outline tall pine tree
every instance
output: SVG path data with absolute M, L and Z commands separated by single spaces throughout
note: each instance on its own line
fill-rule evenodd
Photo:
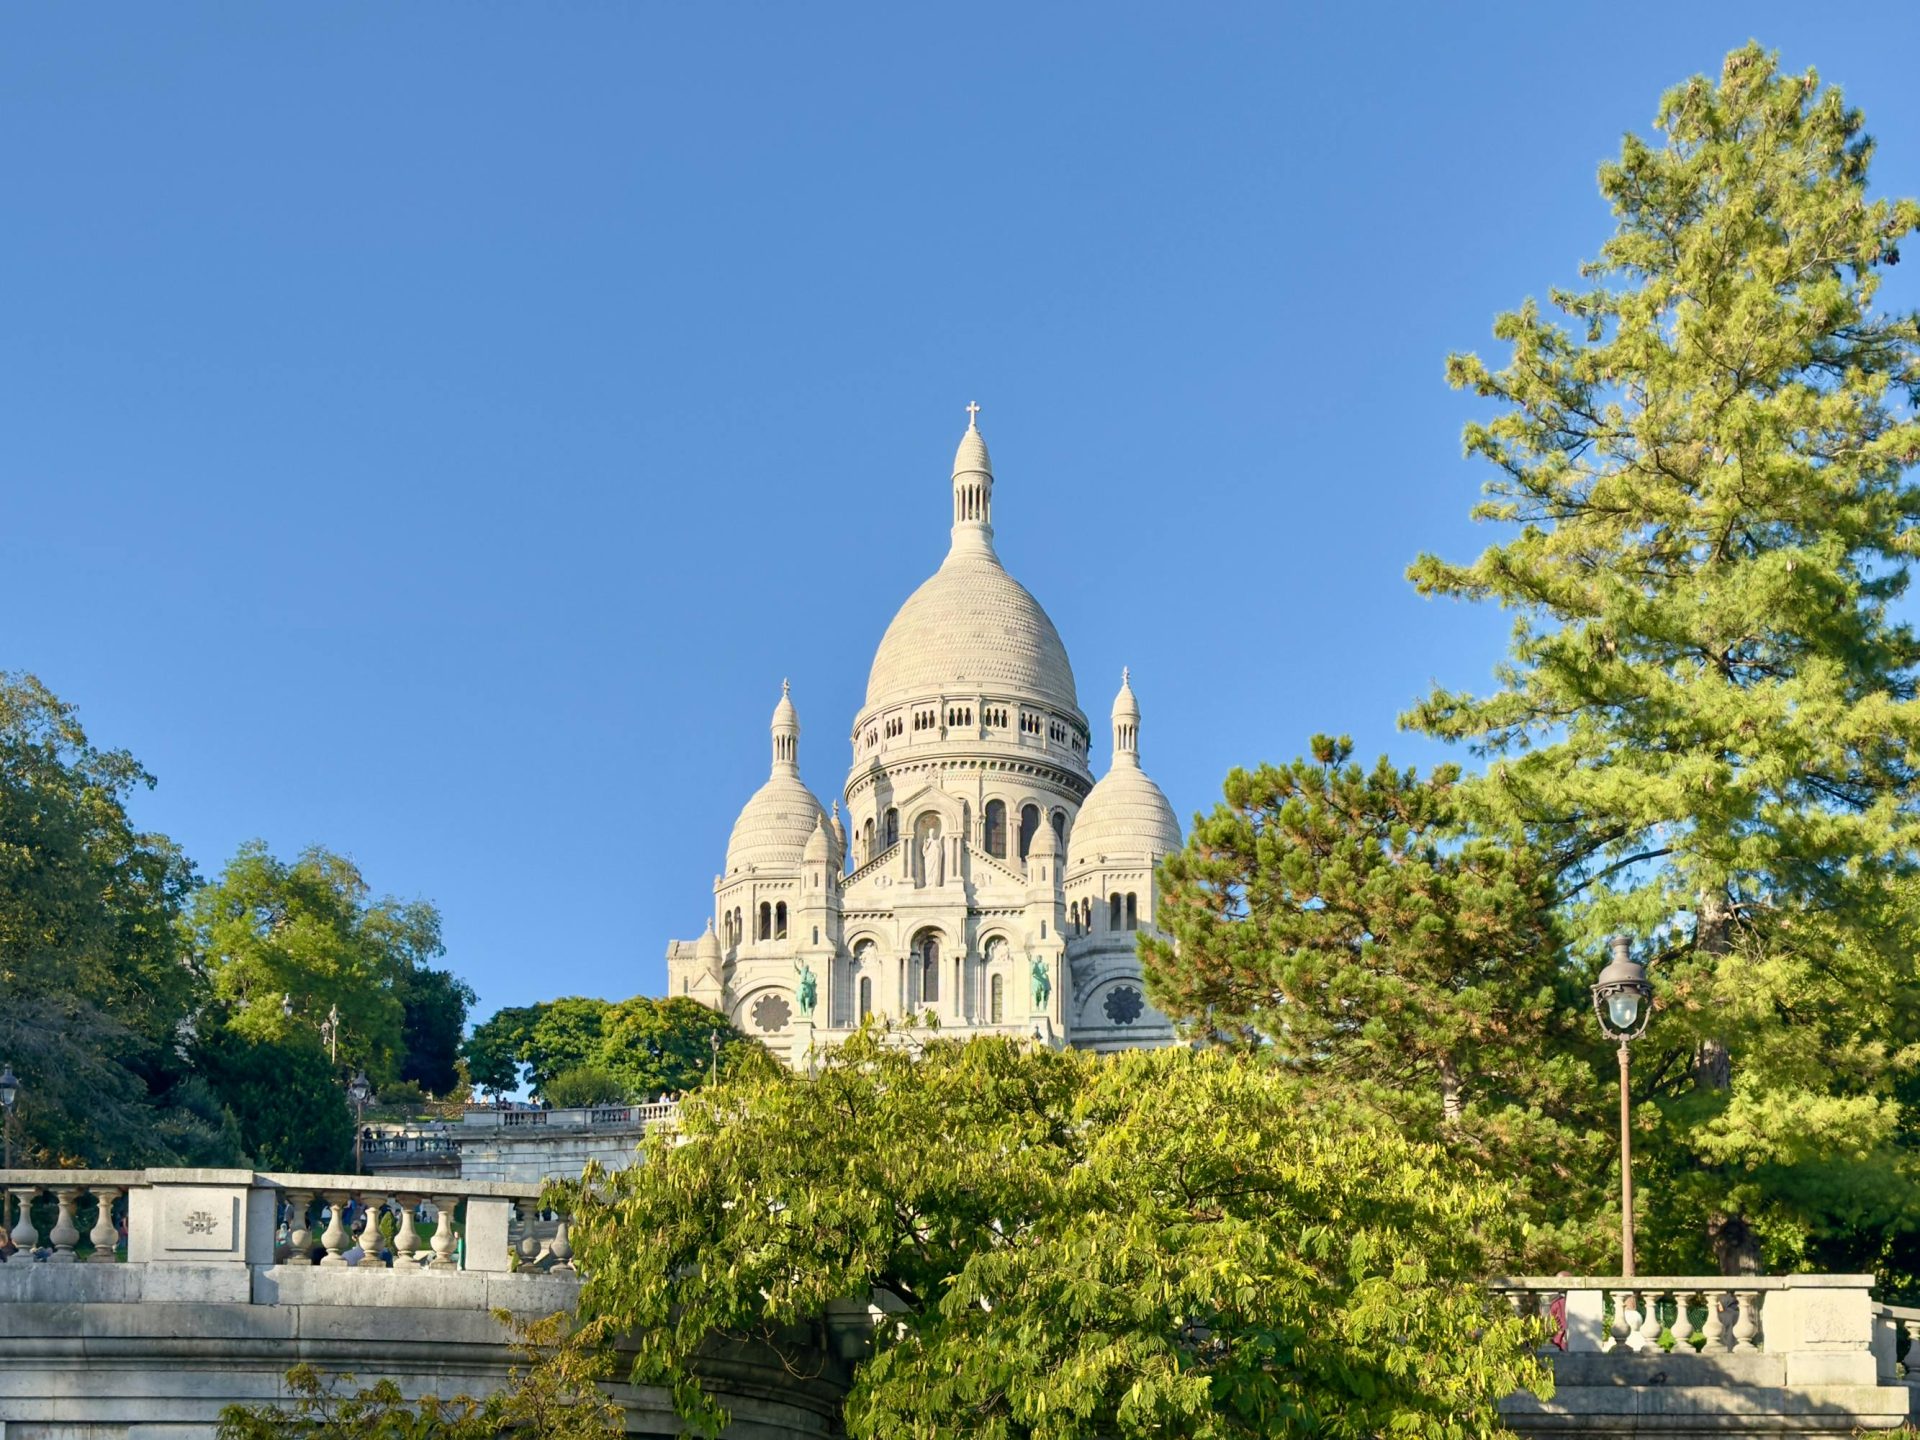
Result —
M 1840 93 L 1751 45 L 1729 56 L 1718 84 L 1698 76 L 1662 99 L 1657 145 L 1629 136 L 1599 180 L 1618 222 L 1579 289 L 1499 316 L 1494 333 L 1512 352 L 1497 372 L 1470 354 L 1449 360 L 1451 382 L 1495 403 L 1496 418 L 1466 428 L 1466 448 L 1498 469 L 1476 514 L 1508 533 L 1467 566 L 1423 556 L 1409 573 L 1423 593 L 1496 601 L 1517 613 L 1509 660 L 1490 695 L 1437 692 L 1405 719 L 1414 728 L 1473 745 L 1490 763 L 1473 796 L 1486 823 L 1524 834 L 1555 857 L 1558 896 L 1590 954 L 1609 930 L 1645 938 L 1661 997 L 1637 1063 L 1656 1183 L 1641 1193 L 1667 1268 L 1714 1255 L 1728 1269 L 1910 1224 L 1898 1089 L 1914 1062 L 1915 969 L 1905 892 L 1920 837 L 1916 637 L 1894 613 L 1916 544 L 1920 325 L 1874 305 L 1881 274 L 1920 219 L 1920 205 L 1867 196 L 1872 144 Z

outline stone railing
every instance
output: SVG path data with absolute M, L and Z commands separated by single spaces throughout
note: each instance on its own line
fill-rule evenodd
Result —
M 0 1171 L 8 1234 L 5 1262 L 9 1272 L 27 1264 L 229 1264 L 417 1272 L 544 1270 L 571 1273 L 571 1248 L 564 1216 L 541 1238 L 538 1186 L 433 1179 L 424 1187 L 366 1176 L 307 1175 L 228 1170 L 167 1169 L 140 1171 Z M 380 1230 L 381 1217 L 392 1217 L 391 1239 Z M 6 1273 L 0 1271 L 0 1297 L 7 1293 Z
M 899 858 L 905 841 L 897 841 L 895 844 L 882 850 L 840 878 L 840 884 L 844 888 L 852 885 L 883 868 L 890 862 Z
M 1907 1424 L 1912 1391 L 1900 1380 L 1897 1361 L 1900 1328 L 1909 1320 L 1920 1326 L 1920 1311 L 1899 1311 L 1872 1301 L 1870 1275 L 1526 1277 L 1494 1282 L 1516 1313 L 1541 1319 L 1556 1388 L 1548 1402 L 1521 1394 L 1502 1406 L 1509 1427 L 1531 1436 L 1622 1430 L 1696 1433 L 1705 1429 L 1791 1434 L 1893 1428 Z
M 625 1105 L 544 1109 L 527 1108 L 499 1109 L 480 1107 L 467 1109 L 460 1123 L 461 1132 L 476 1130 L 512 1130 L 533 1127 L 587 1129 L 609 1128 L 613 1129 L 642 1128 L 673 1123 L 678 1117 L 678 1102 L 667 1101 Z

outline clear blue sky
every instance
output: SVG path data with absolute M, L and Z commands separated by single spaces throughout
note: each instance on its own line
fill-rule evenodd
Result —
M 1920 194 L 1920 11 L 1662 3 L 1516 6 L 151 5 L 8 8 L 0 37 L 0 667 L 31 669 L 160 777 L 138 817 L 181 841 L 209 876 L 250 836 L 288 854 L 315 841 L 354 855 L 376 887 L 442 907 L 451 960 L 492 1008 L 558 994 L 659 992 L 667 938 L 699 933 L 734 813 L 767 772 L 767 719 L 786 675 L 803 716 L 802 772 L 823 799 L 839 791 L 870 657 L 890 614 L 945 551 L 950 454 L 975 398 L 996 463 L 999 548 L 1059 624 L 1099 737 L 1123 662 L 1137 676 L 1146 762 L 1183 816 L 1211 803 L 1229 766 L 1294 755 L 1316 729 L 1426 764 L 1438 753 L 1394 724 L 1429 683 L 1482 684 L 1506 633 L 1500 616 L 1420 601 L 1401 574 L 1422 547 L 1464 556 L 1482 543 L 1465 518 L 1482 476 L 1458 454 L 1469 403 L 1442 383 L 1448 349 L 1485 347 L 1495 311 L 1571 278 L 1609 228 L 1592 176 L 1663 91 L 1752 36 L 1845 85 L 1880 139 L 1879 189 Z

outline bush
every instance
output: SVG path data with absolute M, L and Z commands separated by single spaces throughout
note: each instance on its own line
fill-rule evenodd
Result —
M 553 1077 L 543 1088 L 542 1097 L 555 1107 L 565 1108 L 628 1103 L 630 1097 L 624 1082 L 610 1071 L 594 1066 L 578 1066 L 563 1071 Z

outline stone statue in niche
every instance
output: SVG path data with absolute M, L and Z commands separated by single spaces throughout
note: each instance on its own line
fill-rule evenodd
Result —
M 941 886 L 944 882 L 944 848 L 940 834 L 936 831 L 927 835 L 923 843 L 923 861 L 924 883 L 930 886 Z

